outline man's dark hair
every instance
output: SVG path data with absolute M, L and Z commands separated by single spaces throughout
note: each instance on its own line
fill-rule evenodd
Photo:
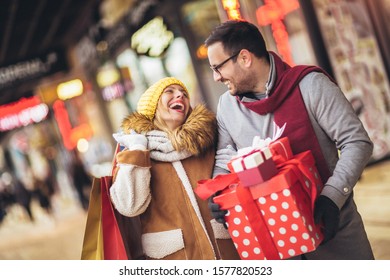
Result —
M 221 42 L 223 46 L 226 53 L 232 55 L 238 52 L 242 49 L 246 49 L 251 52 L 257 57 L 264 57 L 268 59 L 268 54 L 265 42 L 263 37 L 258 28 L 253 24 L 246 21 L 238 20 L 230 20 L 221 24 L 214 29 L 210 35 L 205 41 L 206 48 L 207 47 L 217 42 Z

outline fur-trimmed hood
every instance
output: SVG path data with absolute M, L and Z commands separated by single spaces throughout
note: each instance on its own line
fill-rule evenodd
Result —
M 185 123 L 174 130 L 168 132 L 168 137 L 172 143 L 172 145 L 177 151 L 181 151 L 185 150 L 194 155 L 198 155 L 211 148 L 214 148 L 216 144 L 217 130 L 216 118 L 214 113 L 207 109 L 205 105 L 201 104 L 194 108 L 189 115 Z M 129 133 L 132 129 L 138 133 L 145 134 L 153 130 L 159 130 L 152 121 L 143 115 L 136 112 L 130 115 L 123 120 L 121 127 L 124 133 Z

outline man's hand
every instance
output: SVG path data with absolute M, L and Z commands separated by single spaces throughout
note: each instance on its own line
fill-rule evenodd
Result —
M 336 234 L 338 230 L 339 223 L 340 217 L 340 211 L 336 204 L 332 200 L 326 196 L 320 195 L 315 203 L 314 218 L 315 223 L 318 224 L 322 221 L 324 226 L 323 230 L 324 238 L 322 244 L 327 242 L 333 238 Z
M 211 196 L 208 201 L 208 206 L 212 216 L 217 222 L 223 224 L 226 229 L 227 227 L 225 219 L 225 216 L 227 212 L 227 210 L 222 210 L 220 209 L 220 205 L 214 202 L 213 199 L 216 195 Z

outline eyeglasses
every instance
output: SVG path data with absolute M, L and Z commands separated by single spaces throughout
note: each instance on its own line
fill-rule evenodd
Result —
M 239 51 L 233 55 L 229 57 L 225 60 L 219 64 L 215 66 L 210 66 L 211 69 L 215 72 L 221 76 L 222 76 L 219 70 L 219 68 L 220 68 L 226 63 L 230 60 L 234 58 L 239 55 L 240 51 Z

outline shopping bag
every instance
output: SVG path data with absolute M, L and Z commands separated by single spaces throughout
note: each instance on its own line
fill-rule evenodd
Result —
M 100 178 L 95 178 L 92 183 L 92 187 L 90 193 L 90 197 L 85 230 L 82 248 L 81 260 L 100 260 L 104 259 L 103 244 L 102 230 L 101 217 L 101 191 Z
M 112 183 L 112 176 L 105 176 L 100 179 L 101 184 L 101 188 L 102 224 L 103 236 L 104 258 L 106 260 L 127 260 L 128 258 L 124 242 L 122 236 L 115 213 L 115 211 L 110 199 L 109 189 Z
M 128 259 L 125 247 L 116 216 L 115 210 L 110 199 L 109 189 L 112 183 L 112 178 L 116 164 L 116 155 L 119 150 L 119 145 L 117 145 L 112 164 L 111 176 L 104 176 L 100 178 L 94 178 L 91 189 L 89 206 L 87 214 L 87 219 L 82 250 L 81 260 L 126 260 Z

